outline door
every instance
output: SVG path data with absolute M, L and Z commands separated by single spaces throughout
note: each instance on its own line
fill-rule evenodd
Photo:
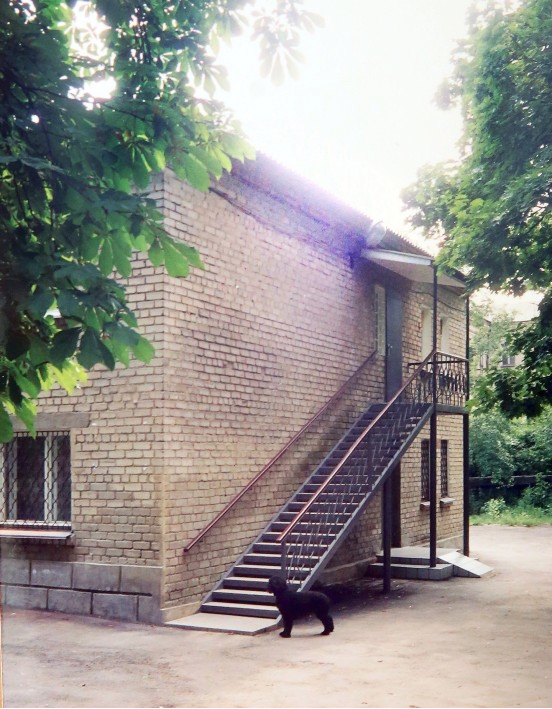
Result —
M 403 314 L 402 301 L 399 294 L 391 289 L 386 289 L 386 385 L 385 392 L 386 400 L 389 400 L 402 387 L 402 326 Z

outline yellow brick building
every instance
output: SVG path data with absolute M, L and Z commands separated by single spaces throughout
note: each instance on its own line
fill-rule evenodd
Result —
M 4 604 L 158 623 L 191 612 L 369 404 L 388 401 L 391 354 L 388 329 L 395 326 L 394 358 L 404 382 L 430 350 L 434 297 L 429 256 L 401 236 L 375 228 L 372 221 L 263 157 L 242 166 L 201 194 L 166 171 L 154 189 L 171 235 L 199 248 L 206 268 L 179 280 L 139 260 L 126 288 L 143 333 L 156 347 L 156 356 L 149 365 L 138 363 L 110 372 L 97 368 L 74 395 L 57 392 L 41 398 L 37 440 L 33 444 L 23 433 L 3 450 L 3 516 L 0 521 L 2 594 Z M 427 422 L 402 458 L 394 476 L 393 545 L 427 544 L 430 540 L 427 478 Z M 451 546 L 463 545 L 463 417 L 457 405 L 437 418 L 437 468 L 443 480 L 436 511 L 437 538 Z M 382 545 L 381 493 L 377 490 L 326 568 L 326 578 L 362 573 Z M 461 281 L 444 278 L 437 284 L 437 348 L 460 360 L 466 353 L 466 311 Z M 190 543 L 335 394 L 333 402 L 245 495 L 187 552 Z M 29 475 L 42 481 L 39 503 L 25 506 Z M 47 472 L 48 459 L 56 455 L 56 470 Z M 23 454 L 31 451 L 35 463 L 24 464 Z

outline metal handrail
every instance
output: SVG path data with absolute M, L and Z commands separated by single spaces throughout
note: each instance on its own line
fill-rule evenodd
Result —
M 361 364 L 339 389 L 301 428 L 267 464 L 262 468 L 260 472 L 245 485 L 225 506 L 208 525 L 206 525 L 184 548 L 185 553 L 190 551 L 237 503 L 270 469 L 287 451 L 328 409 L 354 379 L 375 356 L 378 353 L 376 348 Z
M 469 361 L 467 358 L 439 351 L 435 351 L 435 355 L 437 363 L 442 362 L 459 362 L 468 363 Z M 419 367 L 421 362 L 417 361 L 418 362 L 409 362 L 405 365 L 410 368 L 413 367 Z M 428 359 L 432 355 L 429 355 L 424 362 Z M 441 357 L 446 359 L 440 359 Z
M 332 483 L 338 473 L 346 462 L 370 432 L 379 422 L 392 406 L 403 394 L 418 375 L 429 362 L 433 360 L 436 355 L 436 351 L 432 351 L 423 361 L 408 379 L 398 392 L 387 402 L 382 410 L 370 423 L 357 438 L 341 461 L 336 466 L 316 492 L 295 516 L 285 529 L 279 534 L 276 540 L 278 542 L 285 542 L 286 539 L 311 508 L 318 500 L 327 487 Z

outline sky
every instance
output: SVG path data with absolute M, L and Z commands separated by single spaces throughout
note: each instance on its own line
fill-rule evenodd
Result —
M 458 111 L 446 112 L 437 108 L 433 99 L 438 86 L 451 72 L 450 56 L 456 41 L 466 34 L 465 16 L 472 0 L 307 0 L 306 7 L 324 18 L 325 27 L 303 35 L 300 48 L 306 58 L 297 80 L 289 78 L 279 88 L 259 75 L 258 49 L 247 39 L 235 42 L 221 57 L 230 72 L 231 92 L 222 97 L 236 114 L 255 147 L 317 183 L 369 216 L 384 221 L 390 228 L 406 231 L 399 191 L 414 181 L 421 165 L 455 157 L 462 124 Z
M 406 222 L 400 192 L 414 181 L 421 166 L 457 157 L 462 124 L 459 110 L 443 111 L 437 107 L 434 97 L 439 86 L 452 72 L 452 54 L 457 42 L 467 35 L 466 17 L 473 0 L 305 0 L 305 7 L 323 17 L 325 26 L 303 35 L 300 48 L 305 57 L 298 79 L 288 78 L 279 87 L 259 75 L 258 46 L 246 37 L 234 40 L 230 48 L 223 47 L 220 58 L 228 69 L 231 91 L 219 97 L 232 109 L 255 148 L 317 184 L 373 219 L 383 221 L 387 227 L 420 243 L 420 238 Z M 531 314 L 533 308 L 516 299 L 515 307 L 524 316 Z M 535 296 L 530 296 L 524 302 L 535 303 Z M 498 298 L 499 307 L 509 302 Z

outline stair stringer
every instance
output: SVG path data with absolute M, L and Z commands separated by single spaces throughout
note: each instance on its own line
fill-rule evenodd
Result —
M 311 587 L 342 545 L 358 521 L 361 515 L 374 496 L 389 478 L 400 461 L 424 427 L 431 415 L 432 410 L 430 406 L 420 419 L 386 467 L 374 483 L 371 489 L 345 524 L 340 532 L 316 565 L 300 586 L 301 590 L 307 590 Z

